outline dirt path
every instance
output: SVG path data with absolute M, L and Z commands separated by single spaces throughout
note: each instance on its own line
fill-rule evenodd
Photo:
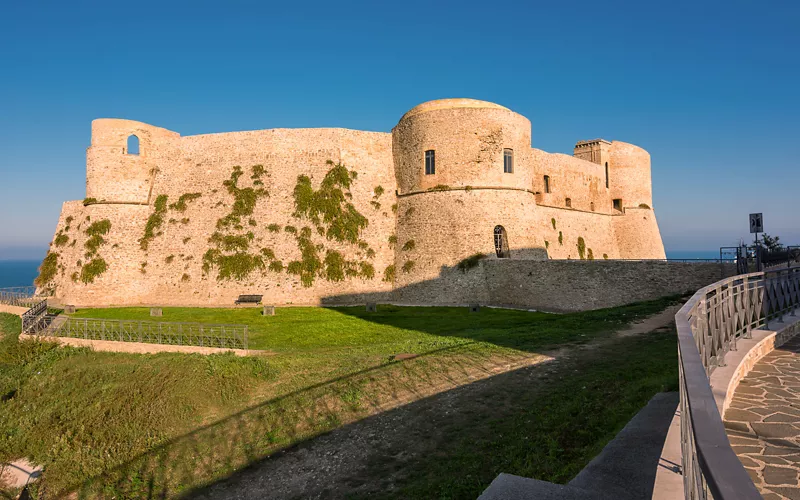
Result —
M 489 435 L 493 420 L 499 418 L 511 418 L 521 408 L 536 405 L 536 385 L 544 384 L 552 377 L 559 377 L 560 366 L 576 357 L 569 353 L 577 349 L 573 347 L 551 353 L 534 364 L 512 367 L 477 381 L 418 400 L 366 418 L 273 455 L 203 490 L 193 492 L 188 496 L 201 499 L 280 498 L 330 498 L 376 496 L 392 496 L 414 463 L 421 458 L 442 453 L 441 448 L 467 433 L 476 437 Z M 612 337 L 625 337 L 649 332 L 670 326 L 678 307 L 672 307 L 616 333 Z M 603 339 L 581 345 L 577 350 L 581 351 L 613 340 Z

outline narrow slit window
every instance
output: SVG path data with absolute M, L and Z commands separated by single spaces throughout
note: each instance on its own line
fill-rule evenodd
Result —
M 504 149 L 504 173 L 513 173 L 513 149 Z
M 545 175 L 544 178 L 544 191 L 545 193 L 549 193 L 551 192 L 550 183 L 550 177 L 547 175 Z
M 609 169 L 608 162 L 605 162 L 605 184 L 606 188 L 609 188 Z
M 426 150 L 425 153 L 425 175 L 433 175 L 436 173 L 435 168 L 435 150 Z
M 508 240 L 506 231 L 503 226 L 499 225 L 494 228 L 493 235 L 494 233 L 494 239 L 496 254 L 497 258 L 508 258 L 510 254 Z

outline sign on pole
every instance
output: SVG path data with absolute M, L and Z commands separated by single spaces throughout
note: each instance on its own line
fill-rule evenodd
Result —
M 762 213 L 753 213 L 755 214 L 750 214 L 749 218 L 750 222 L 750 233 L 760 233 L 764 232 L 763 229 L 763 217 Z

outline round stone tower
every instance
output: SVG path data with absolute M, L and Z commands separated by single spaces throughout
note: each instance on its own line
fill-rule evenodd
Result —
M 393 151 L 398 189 L 396 272 L 396 286 L 402 286 L 418 281 L 435 279 L 444 267 L 451 267 L 466 257 L 481 252 L 492 258 L 547 258 L 542 242 L 535 239 L 535 201 L 532 191 L 531 127 L 528 119 L 500 105 L 471 99 L 445 99 L 424 103 L 407 112 L 393 130 Z
M 612 200 L 621 200 L 621 205 L 626 208 L 631 207 L 652 208 L 651 158 L 647 151 L 635 145 L 618 141 L 613 141 L 608 148 L 610 175 L 609 193 Z

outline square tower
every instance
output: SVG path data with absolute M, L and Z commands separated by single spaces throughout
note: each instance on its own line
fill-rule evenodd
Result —
M 609 149 L 612 143 L 603 139 L 595 139 L 593 140 L 581 141 L 577 142 L 574 148 L 574 157 L 602 165 L 606 164 L 610 159 Z

